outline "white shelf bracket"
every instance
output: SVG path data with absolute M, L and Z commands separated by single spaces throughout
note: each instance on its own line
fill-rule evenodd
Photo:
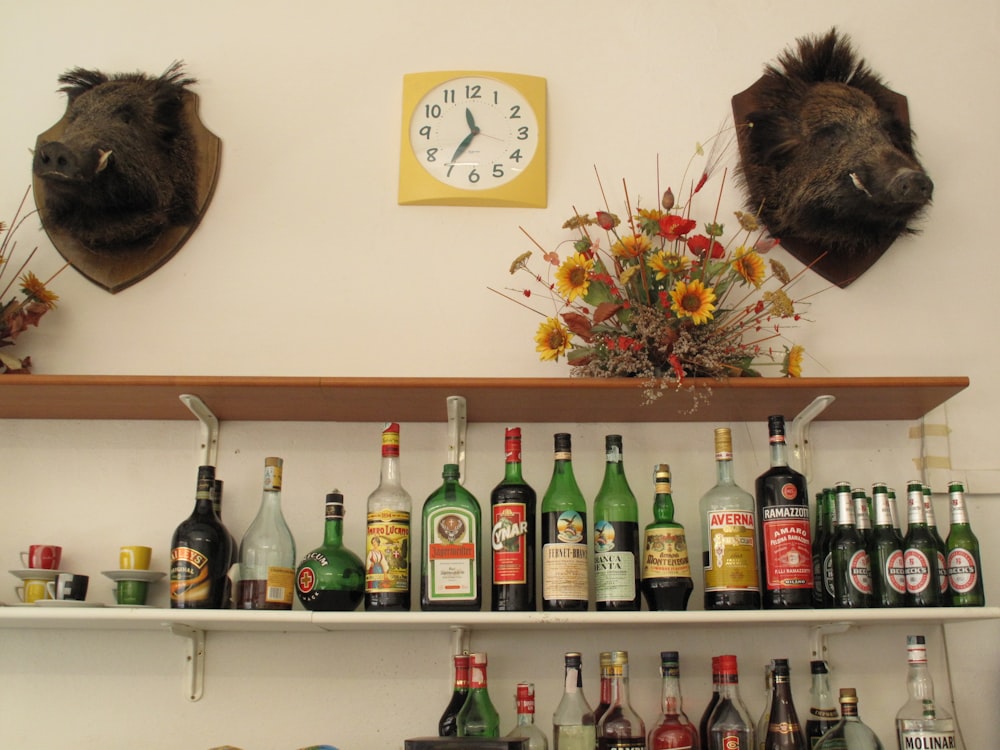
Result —
M 467 626 L 451 626 L 451 632 L 452 638 L 451 651 L 452 655 L 458 655 L 470 652 L 471 632 Z
M 810 425 L 814 419 L 835 401 L 836 397 L 832 395 L 822 395 L 817 397 L 793 419 L 791 426 L 792 440 L 792 454 L 796 461 L 799 471 L 806 477 L 807 485 L 810 480 L 812 467 L 811 458 L 811 450 L 808 437 Z
M 200 441 L 200 449 L 202 454 L 201 465 L 217 466 L 219 426 L 219 420 L 198 396 L 191 394 L 181 394 L 179 397 L 182 402 L 195 416 L 201 424 Z
M 460 473 L 460 483 L 464 486 L 465 478 L 466 446 L 467 432 L 467 408 L 465 396 L 448 396 L 447 400 L 448 428 L 448 456 L 447 463 L 458 464 Z
M 811 626 L 810 631 L 811 660 L 820 660 L 829 661 L 828 655 L 827 636 L 845 633 L 853 627 L 853 623 L 847 622 L 839 622 Z
M 195 702 L 202 698 L 204 690 L 204 668 L 206 645 L 206 634 L 203 630 L 176 623 L 169 626 L 172 633 L 177 636 L 187 640 L 186 672 L 185 693 L 188 701 Z

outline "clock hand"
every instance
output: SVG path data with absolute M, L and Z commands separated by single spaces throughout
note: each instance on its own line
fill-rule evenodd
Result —
M 480 129 L 476 124 L 471 110 L 466 108 L 466 119 L 471 131 L 462 141 L 458 146 L 450 161 L 453 163 L 467 150 L 475 136 L 480 133 Z
M 474 117 L 470 109 L 466 107 L 466 120 L 471 132 L 479 132 L 475 122 Z

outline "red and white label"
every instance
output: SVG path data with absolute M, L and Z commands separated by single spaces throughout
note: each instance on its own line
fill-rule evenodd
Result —
M 858 550 L 851 558 L 849 564 L 849 570 L 850 582 L 855 589 L 865 594 L 871 594 L 873 591 L 870 562 L 868 554 L 865 550 Z
M 948 555 L 948 574 L 951 590 L 961 594 L 968 593 L 975 589 L 978 579 L 978 572 L 975 559 L 969 551 L 961 548 L 955 548 Z
M 930 583 L 930 567 L 928 557 L 919 549 L 910 548 L 905 551 L 904 558 L 906 589 L 908 593 L 922 594 Z
M 894 550 L 885 563 L 885 579 L 893 591 L 900 594 L 906 594 L 906 583 L 904 557 L 902 551 Z

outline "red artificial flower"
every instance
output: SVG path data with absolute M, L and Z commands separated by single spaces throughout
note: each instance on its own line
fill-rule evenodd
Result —
M 693 230 L 697 225 L 696 221 L 689 219 L 685 219 L 678 215 L 672 214 L 668 214 L 661 217 L 659 221 L 660 230 L 659 234 L 664 237 L 669 241 L 673 241 Z
M 597 221 L 599 226 L 606 231 L 614 228 L 618 223 L 618 219 L 612 214 L 602 211 L 597 211 Z
M 701 257 L 706 256 L 712 259 L 722 258 L 725 253 L 725 249 L 722 244 L 704 235 L 695 235 L 687 240 L 688 249 L 695 255 Z

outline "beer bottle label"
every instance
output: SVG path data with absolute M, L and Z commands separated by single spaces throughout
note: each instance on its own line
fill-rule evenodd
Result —
M 849 561 L 849 579 L 852 587 L 856 590 L 864 594 L 871 594 L 873 590 L 870 561 L 867 551 L 860 549 L 853 554 Z
M 893 591 L 899 594 L 906 594 L 905 566 L 903 552 L 895 549 L 886 560 L 883 579 Z
M 708 511 L 706 521 L 709 532 L 709 562 L 705 569 L 705 591 L 759 591 L 756 561 L 754 512 L 748 511 L 720 511 Z
M 904 554 L 906 589 L 908 593 L 915 594 L 923 593 L 931 585 L 930 574 L 930 562 L 927 556 L 922 550 L 914 548 L 908 548 Z
M 671 578 L 690 578 L 690 567 L 684 529 L 674 527 L 646 529 L 645 536 L 642 570 L 642 579 Z
M 790 589 L 813 589 L 813 577 L 810 522 L 808 507 L 803 505 L 776 505 L 763 508 L 762 537 L 766 566 L 764 573 L 767 590 Z M 791 496 L 795 496 L 795 486 L 789 484 Z
M 479 531 L 474 515 L 464 508 L 444 507 L 427 514 L 426 524 L 423 530 L 425 542 L 428 546 L 427 556 L 429 569 L 427 590 L 430 601 L 456 601 L 473 600 L 478 596 L 476 576 L 477 567 Z
M 968 550 L 961 548 L 955 548 L 949 552 L 947 564 L 948 575 L 951 589 L 957 593 L 963 594 L 972 592 L 976 587 L 978 579 L 978 573 L 975 558 Z
M 408 561 L 410 530 L 410 514 L 404 511 L 385 509 L 367 514 L 365 575 L 365 590 L 369 593 L 405 593 L 409 591 Z
M 492 506 L 492 526 L 491 541 L 493 553 L 493 582 L 497 584 L 525 584 L 527 575 L 526 550 L 526 535 L 528 531 L 527 509 L 525 503 L 498 503 Z
M 944 554 L 939 551 L 937 552 L 939 588 L 941 596 L 947 596 L 949 587 L 948 572 L 948 567 L 946 558 Z

